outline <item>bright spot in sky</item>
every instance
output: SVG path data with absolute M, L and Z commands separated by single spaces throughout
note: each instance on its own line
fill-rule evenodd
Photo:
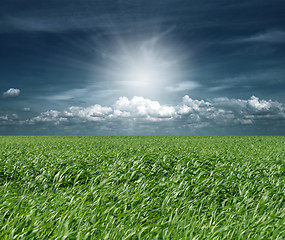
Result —
M 108 78 L 116 88 L 120 91 L 122 95 L 151 97 L 154 96 L 158 97 L 170 86 L 176 83 L 180 78 L 182 61 L 183 57 L 175 47 L 165 43 L 158 37 L 154 37 L 144 40 L 124 41 L 110 49 L 114 52 L 109 52 L 109 61 L 106 72 Z

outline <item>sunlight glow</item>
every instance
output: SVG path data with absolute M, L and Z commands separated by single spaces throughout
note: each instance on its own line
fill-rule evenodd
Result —
M 177 49 L 169 44 L 163 43 L 162 39 L 157 36 L 143 40 L 138 40 L 126 41 L 113 47 L 113 51 L 111 54 L 110 61 L 107 67 L 106 66 L 108 78 L 111 79 L 113 85 L 118 89 L 125 94 L 149 97 L 154 96 L 159 96 L 166 88 L 168 86 L 176 82 L 181 72 L 181 54 L 178 53 Z

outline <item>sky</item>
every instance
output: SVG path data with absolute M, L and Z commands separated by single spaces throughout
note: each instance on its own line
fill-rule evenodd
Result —
M 285 2 L 281 0 L 202 0 L 198 1 L 186 0 L 81 0 L 44 0 L 2 0 L 0 11 L 0 135 L 285 135 Z

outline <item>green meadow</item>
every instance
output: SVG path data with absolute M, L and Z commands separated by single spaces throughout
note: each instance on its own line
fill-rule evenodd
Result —
M 285 239 L 285 137 L 254 137 L 0 137 L 0 239 L 212 239 Z

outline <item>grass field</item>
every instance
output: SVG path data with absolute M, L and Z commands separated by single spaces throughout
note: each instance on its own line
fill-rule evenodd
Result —
M 0 239 L 214 239 L 285 239 L 285 137 L 0 137 Z

